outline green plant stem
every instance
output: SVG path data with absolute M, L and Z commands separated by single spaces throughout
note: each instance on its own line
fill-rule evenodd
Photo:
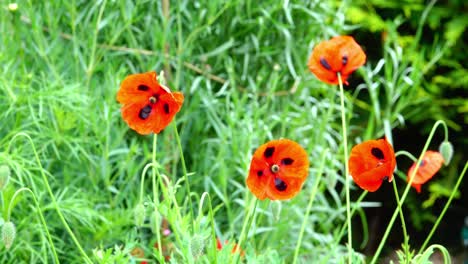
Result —
M 414 162 L 418 161 L 417 160 L 412 154 L 406 151 L 402 150 L 401 150 L 395 153 L 396 158 L 397 157 L 401 155 L 405 156 L 409 158 Z
M 175 227 L 181 227 L 177 224 L 183 222 L 182 217 L 180 213 L 180 208 L 177 203 L 176 199 L 172 191 L 170 196 L 168 192 L 166 186 L 170 187 L 170 182 L 167 177 L 160 174 L 156 160 L 157 146 L 157 134 L 154 134 L 153 140 L 153 144 L 152 161 L 151 165 L 153 169 L 152 172 L 153 198 L 155 206 L 155 212 L 158 216 L 159 214 L 157 210 L 159 206 L 158 192 L 159 188 L 156 182 L 157 177 L 160 188 L 163 194 L 163 199 L 168 199 L 172 202 L 173 206 L 172 210 L 176 213 L 176 222 L 170 221 L 170 224 Z M 174 228 L 174 235 L 177 242 L 184 250 L 188 250 L 184 246 L 180 234 L 181 232 L 180 228 Z M 159 220 L 156 233 L 159 245 L 161 245 L 160 231 Z M 158 250 L 160 261 L 164 261 L 161 250 Z M 165 185 L 163 181 L 163 177 L 166 181 L 166 185 Z
M 30 136 L 23 132 L 18 132 L 11 140 L 7 148 L 7 152 L 9 151 L 11 144 L 17 137 L 22 136 L 27 138 L 31 145 L 37 164 L 38 164 L 43 181 L 50 196 L 54 207 L 62 223 L 78 249 L 82 255 L 86 263 L 92 264 L 92 262 L 82 247 L 71 229 L 68 224 L 59 207 L 56 199 L 53 193 L 46 176 L 34 144 Z
M 409 250 L 409 237 L 407 231 L 403 213 L 402 208 L 400 202 L 398 191 L 396 184 L 396 180 L 394 179 L 392 180 L 392 184 L 394 191 L 395 196 L 397 203 L 398 210 L 400 213 L 400 218 L 403 232 L 404 240 L 404 246 L 405 244 L 404 250 L 406 258 L 407 259 L 409 259 L 410 255 Z
M 348 259 L 348 263 L 351 263 L 352 255 L 353 251 L 352 246 L 352 228 L 351 223 L 350 200 L 350 195 L 348 175 L 349 168 L 348 159 L 347 131 L 346 120 L 345 108 L 344 99 L 344 92 L 342 79 L 340 73 L 337 73 L 339 83 L 340 93 L 341 114 L 342 124 L 343 143 L 344 147 L 344 161 L 345 165 L 344 178 L 345 182 L 346 202 L 347 221 L 348 229 L 348 255 L 349 253 Z
M 192 202 L 190 186 L 185 162 L 184 155 L 178 130 L 176 123 L 175 116 L 173 121 L 175 134 L 175 135 L 177 143 L 179 149 L 181 162 L 183 171 L 184 177 L 185 186 L 190 209 L 189 211 L 190 221 L 194 222 L 193 221 L 194 217 L 193 216 L 193 206 Z M 192 226 L 192 232 L 193 230 L 193 224 Z
M 239 240 L 238 246 L 239 250 L 242 250 L 242 246 L 245 240 L 247 239 L 250 228 L 253 222 L 253 221 L 258 203 L 258 199 L 254 197 L 248 209 L 247 215 L 244 219 L 243 225 Z M 235 259 L 233 263 L 237 263 L 239 261 L 240 253 L 239 251 L 239 254 L 236 254 Z
M 456 193 L 468 168 L 468 162 L 466 162 L 463 170 L 459 177 L 447 202 L 429 234 L 420 249 L 419 252 L 420 253 L 424 250 L 431 238 L 438 226 L 450 204 Z
M 305 230 L 306 225 L 312 206 L 314 200 L 319 186 L 325 164 L 326 156 L 329 150 L 325 149 L 322 153 L 322 157 L 321 162 L 316 174 L 317 176 L 315 180 L 314 185 L 311 192 L 308 205 L 305 213 L 304 218 L 299 235 L 293 259 L 293 264 L 297 263 L 297 260 L 300 248 Z
M 217 258 L 217 243 L 215 227 L 215 222 L 214 215 L 212 207 L 211 198 L 209 194 L 210 193 L 204 192 L 201 197 L 200 201 L 199 210 L 199 217 L 201 218 L 203 210 L 202 209 L 203 204 L 206 196 L 208 200 L 209 211 L 211 226 L 211 233 L 213 241 L 212 253 L 214 257 L 214 262 L 212 263 L 218 263 Z M 201 219 L 198 220 L 201 221 Z
M 157 149 L 157 134 L 153 134 L 153 146 L 151 162 L 152 172 L 152 180 L 153 198 L 155 217 L 157 214 L 156 225 L 155 230 L 157 242 L 160 249 L 161 250 L 157 250 L 157 256 L 159 261 L 163 261 L 164 259 L 162 252 L 160 225 L 158 209 L 159 205 L 158 186 L 156 183 L 156 177 L 157 175 L 160 181 L 160 177 L 159 172 L 157 169 L 156 157 Z M 143 178 L 142 176 L 141 190 L 140 195 L 140 199 L 142 199 L 142 194 Z M 144 173 L 146 173 L 145 169 L 147 168 L 146 166 L 143 172 Z M 163 188 L 162 185 L 161 188 Z
M 397 216 L 399 212 L 398 207 L 401 207 L 407 196 L 410 190 L 411 184 L 418 169 L 418 166 L 412 173 L 404 191 L 399 202 L 397 207 L 394 212 L 380 243 L 370 263 L 371 264 L 377 263 L 376 262 L 392 228 Z M 416 164 L 420 164 L 424 154 L 427 150 L 436 130 L 439 126 L 445 122 L 439 119 L 434 125 L 432 129 L 420 155 Z
M 338 237 L 334 240 L 334 244 L 332 246 L 329 254 L 324 258 L 325 260 L 326 261 L 321 263 L 328 263 L 328 259 L 330 258 L 330 254 L 331 254 L 336 251 L 335 250 L 336 247 L 339 243 L 344 234 L 344 233 L 347 228 L 347 223 L 346 221 L 342 227 L 341 228 Z M 365 197 L 368 193 L 368 191 L 363 191 L 356 201 L 351 211 L 351 217 L 353 216 L 357 209 L 358 208 L 360 207 L 360 203 Z
M 34 202 L 38 211 L 40 219 L 41 222 L 44 227 L 47 237 L 48 240 L 51 246 L 55 262 L 56 263 L 60 263 L 54 244 L 44 217 L 41 210 L 40 205 L 35 195 L 29 188 L 24 187 L 19 189 L 14 193 L 14 194 L 10 201 L 8 208 L 7 219 L 7 221 L 10 221 L 12 207 L 13 203 L 16 198 L 22 191 L 26 191 L 30 193 L 32 196 Z

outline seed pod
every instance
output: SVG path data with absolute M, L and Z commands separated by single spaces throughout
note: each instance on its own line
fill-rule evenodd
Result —
M 7 250 L 10 249 L 16 236 L 16 230 L 15 226 L 12 222 L 8 221 L 3 224 L 2 231 L 2 240 Z
M 146 215 L 146 211 L 145 206 L 141 203 L 139 203 L 134 209 L 134 211 L 135 223 L 137 227 L 141 227 L 143 225 Z
M 453 146 L 449 141 L 445 141 L 441 143 L 439 147 L 439 151 L 443 157 L 444 159 L 444 164 L 447 166 L 450 162 L 453 156 L 454 150 Z

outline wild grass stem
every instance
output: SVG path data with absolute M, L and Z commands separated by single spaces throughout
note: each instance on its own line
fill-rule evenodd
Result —
M 11 213 L 15 198 L 22 192 L 25 191 L 30 193 L 32 197 L 37 210 L 38 211 L 40 220 L 43 226 L 47 236 L 53 255 L 55 263 L 60 263 L 52 238 L 48 229 L 48 227 L 44 217 L 39 203 L 34 193 L 31 189 L 24 187 L 22 187 L 15 192 L 10 201 L 8 208 L 7 218 L 7 222 L 10 221 Z
M 340 73 L 337 73 L 340 91 L 340 103 L 341 109 L 342 129 L 344 152 L 344 160 L 345 166 L 344 175 L 346 198 L 346 210 L 347 214 L 348 236 L 348 243 L 347 247 L 349 256 L 348 257 L 348 263 L 351 263 L 352 256 L 353 252 L 352 245 L 352 227 L 351 223 L 350 200 L 350 190 L 348 175 L 349 168 L 348 159 L 348 153 L 347 132 L 346 117 L 345 110 L 344 95 L 344 91 L 342 79 Z
M 84 250 L 73 232 L 68 224 L 59 207 L 56 199 L 53 193 L 46 176 L 34 144 L 34 143 L 29 135 L 23 132 L 19 132 L 11 139 L 7 148 L 7 154 L 10 149 L 11 144 L 15 139 L 21 136 L 27 138 L 30 144 L 42 177 L 43 181 L 48 192 L 51 198 L 53 206 L 55 209 L 63 225 L 75 244 L 79 251 L 83 257 L 86 263 L 91 264 L 93 263 Z
M 299 235 L 293 259 L 293 264 L 297 263 L 298 256 L 303 237 L 305 230 L 306 225 L 312 206 L 314 200 L 318 189 L 325 165 L 326 155 L 329 151 L 329 149 L 325 149 L 322 153 L 322 157 L 321 162 L 317 171 L 315 180 L 310 196 L 306 211 L 305 210 L 304 218 L 299 234 Z
M 400 210 L 399 209 L 405 200 L 408 194 L 413 180 L 416 174 L 417 170 L 416 168 L 409 177 L 409 180 L 398 204 L 391 218 L 386 230 L 376 251 L 370 263 L 371 264 L 375 264 L 384 246 L 392 228 L 398 214 Z M 438 120 L 434 125 L 422 150 L 417 163 L 418 165 L 421 161 L 430 144 L 436 130 L 440 124 L 445 125 L 444 121 Z

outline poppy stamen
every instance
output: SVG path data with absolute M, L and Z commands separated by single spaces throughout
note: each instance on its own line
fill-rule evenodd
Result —
M 275 187 L 278 191 L 285 191 L 287 187 L 287 184 L 282 180 L 278 178 L 277 179 L 276 177 L 274 181 Z
M 148 91 L 149 89 L 149 87 L 147 85 L 141 84 L 139 85 L 138 85 L 137 89 L 140 91 Z
M 163 105 L 164 111 L 167 115 L 168 114 L 170 113 L 169 109 L 169 105 L 166 103 Z
M 273 164 L 270 169 L 272 173 L 278 173 L 280 168 L 277 164 Z
M 140 119 L 144 120 L 148 118 L 152 110 L 152 109 L 150 105 L 147 105 L 141 109 L 138 116 L 139 116 Z
M 347 64 L 348 60 L 348 56 L 346 55 L 345 54 L 342 58 L 342 65 L 345 66 Z
M 322 57 L 321 59 L 320 57 L 320 64 L 326 69 L 331 71 L 332 69 L 332 68 L 326 59 Z
M 289 158 L 285 158 L 281 160 L 282 165 L 291 165 L 294 161 L 293 159 L 288 157 Z
M 155 104 L 157 101 L 157 97 L 155 96 L 153 96 L 149 98 L 150 103 Z
M 264 152 L 265 159 L 266 158 L 268 158 L 272 156 L 275 150 L 275 147 L 268 147 Z
M 383 160 L 384 159 L 384 155 L 381 149 L 375 147 L 371 149 L 371 154 L 375 157 L 380 160 Z

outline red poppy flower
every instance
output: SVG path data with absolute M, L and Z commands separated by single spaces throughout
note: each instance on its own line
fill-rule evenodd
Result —
M 326 83 L 333 84 L 338 84 L 337 72 L 341 74 L 344 83 L 348 84 L 347 80 L 348 76 L 365 63 L 366 59 L 366 56 L 362 49 L 355 41 L 353 37 L 349 36 L 336 36 L 330 40 L 319 43 L 313 50 L 308 63 L 309 70 L 320 80 Z
M 237 244 L 235 244 L 231 252 L 233 254 L 239 252 L 240 252 L 240 255 L 243 256 L 245 255 L 245 252 L 241 249 L 239 248 Z M 217 240 L 217 249 L 220 250 L 223 248 L 223 244 L 221 242 L 219 238 L 215 239 Z M 224 245 L 226 245 L 230 242 L 227 240 L 225 240 Z
M 122 116 L 124 120 L 132 129 L 141 134 L 160 133 L 173 119 L 175 115 L 180 109 L 184 100 L 183 94 L 179 92 L 170 92 L 169 89 L 159 84 L 157 78 L 156 72 L 149 72 L 145 73 L 128 75 L 123 81 L 117 95 L 117 99 L 122 105 Z
M 300 190 L 308 175 L 308 169 L 309 165 L 308 156 L 305 150 L 296 142 L 286 139 L 280 139 L 271 141 L 259 147 L 255 152 L 251 161 L 249 174 L 246 181 L 247 185 L 250 190 L 258 199 L 262 200 L 266 198 L 273 200 L 283 200 L 293 198 Z
M 396 160 L 393 148 L 386 139 L 380 139 L 378 140 L 369 140 L 357 145 L 352 148 L 349 160 L 349 171 L 356 184 L 363 189 L 372 192 L 376 191 L 381 185 L 384 180 L 392 181 L 396 164 Z
M 439 171 L 441 167 L 444 162 L 444 158 L 439 152 L 435 151 L 429 151 L 431 150 L 425 152 L 424 156 L 416 173 L 411 184 L 417 191 L 419 194 L 421 191 L 421 186 L 428 181 Z M 407 173 L 407 179 L 409 182 L 411 176 L 413 172 L 416 168 L 416 162 L 410 168 Z

